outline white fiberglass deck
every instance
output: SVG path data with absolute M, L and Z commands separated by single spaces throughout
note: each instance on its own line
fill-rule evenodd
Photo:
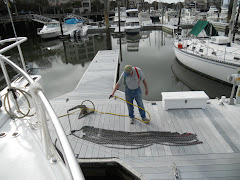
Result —
M 134 132 L 157 131 L 167 131 L 183 133 L 185 132 L 196 133 L 199 141 L 203 142 L 202 144 L 187 146 L 169 146 L 157 144 L 144 148 L 136 149 L 122 149 L 110 148 L 81 139 L 71 135 L 68 136 L 73 149 L 80 162 L 90 161 L 93 159 L 100 161 L 113 158 L 127 164 L 126 168 L 133 172 L 142 179 L 156 180 L 158 179 L 173 180 L 174 178 L 172 167 L 175 162 L 180 175 L 180 179 L 185 180 L 195 179 L 236 180 L 240 180 L 240 133 L 239 135 L 240 124 L 239 120 L 240 114 L 240 105 L 229 105 L 226 103 L 220 106 L 218 100 L 209 100 L 206 109 L 181 109 L 164 111 L 160 101 L 154 102 L 144 102 L 145 108 L 151 115 L 152 120 L 148 125 L 138 121 L 133 124 L 130 124 L 129 118 L 97 113 L 91 114 L 81 119 L 78 119 L 79 112 L 70 116 L 73 131 L 74 130 L 80 129 L 84 126 L 94 126 L 92 127 L 120 131 Z M 112 51 L 101 51 L 96 56 L 83 77 L 74 91 L 51 101 L 52 106 L 53 106 L 58 116 L 66 114 L 68 109 L 80 104 L 84 100 L 90 100 L 96 105 L 96 110 L 106 112 L 121 114 L 128 114 L 126 103 L 120 100 L 108 99 L 109 95 L 112 91 L 118 64 L 118 51 Z M 67 117 L 60 118 L 60 120 L 67 134 L 70 134 L 70 128 Z M 139 117 L 138 109 L 135 109 L 135 116 Z M 123 97 L 122 93 L 118 92 L 115 94 Z

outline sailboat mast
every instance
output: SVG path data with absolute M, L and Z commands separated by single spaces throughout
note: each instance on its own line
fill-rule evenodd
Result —
M 231 19 L 229 25 L 229 26 L 228 41 L 227 46 L 231 46 L 231 43 L 233 34 L 232 34 L 234 26 L 235 17 L 237 5 L 237 1 L 239 0 L 234 0 L 232 12 Z
M 238 8 L 237 16 L 235 20 L 233 33 L 233 37 L 232 41 L 233 43 L 235 39 L 235 35 L 238 29 L 238 23 L 240 11 L 240 8 Z

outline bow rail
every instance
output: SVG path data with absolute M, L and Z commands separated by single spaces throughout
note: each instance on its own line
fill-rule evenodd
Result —
M 53 157 L 54 152 L 51 152 L 53 146 L 52 142 L 49 141 L 50 137 L 49 130 L 47 126 L 47 117 L 46 115 L 48 114 L 52 122 L 57 135 L 63 150 L 64 158 L 66 163 L 66 167 L 68 168 L 73 180 L 83 180 L 85 179 L 78 163 L 76 159 L 72 149 L 64 131 L 53 109 L 48 100 L 41 89 L 41 88 L 35 90 L 35 95 L 33 95 L 33 98 L 37 97 L 38 98 L 33 100 L 35 101 L 40 100 L 40 102 L 34 104 L 36 105 L 35 109 L 41 109 L 36 111 L 37 116 L 40 117 L 37 113 L 41 112 L 45 113 L 43 118 L 41 118 L 41 122 L 43 125 L 45 149 L 46 153 L 46 157 L 48 160 L 52 160 L 49 158 Z M 0 50 L 0 61 L 1 65 L 7 84 L 8 88 L 11 88 L 11 84 L 5 65 L 5 63 L 7 63 L 19 73 L 29 82 L 30 86 L 35 83 L 31 76 L 27 74 L 27 73 L 14 63 L 5 56 L 1 54 L 17 46 L 21 46 L 19 45 L 27 40 L 27 38 L 25 37 L 19 37 L 17 38 L 12 38 L 0 41 L 0 45 L 1 44 L 12 42 L 15 42 L 10 45 L 7 46 Z M 56 151 L 55 148 L 54 151 Z

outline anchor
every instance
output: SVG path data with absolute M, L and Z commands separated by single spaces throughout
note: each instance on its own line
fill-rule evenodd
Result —
M 81 110 L 79 114 L 78 119 L 80 119 L 90 114 L 94 113 L 95 109 L 95 106 L 92 101 L 88 100 L 84 100 L 81 104 L 76 106 L 72 108 L 67 110 L 68 118 L 70 129 L 70 135 L 76 131 L 77 130 L 72 130 L 72 128 L 69 116 L 69 112 L 75 110 L 75 109 L 79 109 L 80 108 Z M 88 101 L 92 103 L 93 107 L 93 109 L 88 108 L 86 105 L 83 105 L 84 101 L 85 102 Z
M 73 110 L 81 108 L 79 109 L 81 109 L 80 113 L 78 117 L 78 119 L 80 119 L 90 114 L 94 113 L 95 109 L 95 107 L 93 103 L 92 102 L 93 101 L 88 100 L 84 100 L 81 104 L 74 107 L 68 110 L 67 109 L 67 113 L 68 113 Z M 88 108 L 86 105 L 83 105 L 84 101 L 85 102 L 88 101 L 92 103 L 93 107 L 93 110 Z

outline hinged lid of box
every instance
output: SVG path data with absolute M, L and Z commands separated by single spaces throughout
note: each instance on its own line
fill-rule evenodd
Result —
M 203 91 L 182 91 L 180 92 L 164 92 L 160 93 L 162 94 L 162 99 L 164 100 L 168 99 L 166 100 L 186 99 L 207 99 L 205 100 L 209 99 L 209 98 L 205 92 Z

